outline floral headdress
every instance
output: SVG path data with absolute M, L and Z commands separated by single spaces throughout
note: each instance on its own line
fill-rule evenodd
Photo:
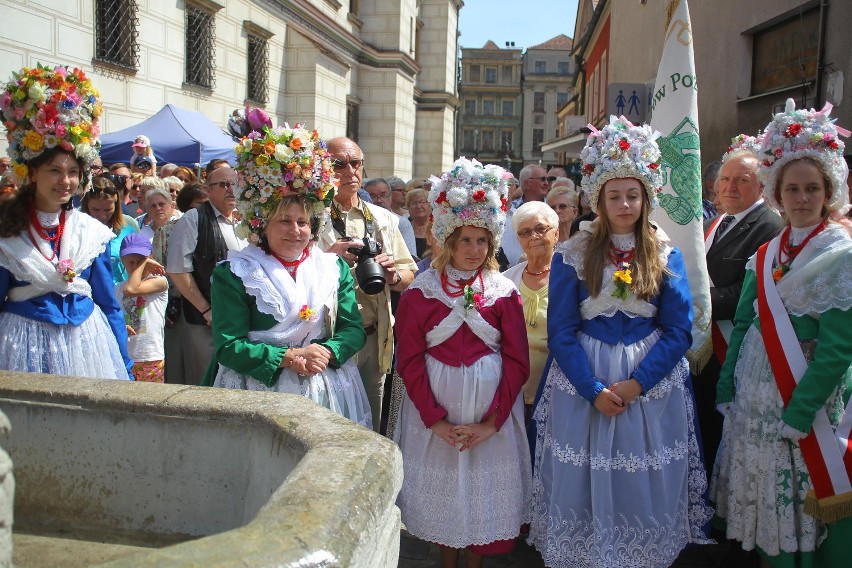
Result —
M 591 132 L 581 153 L 582 165 L 582 188 L 589 196 L 592 210 L 597 213 L 599 193 L 603 185 L 611 179 L 634 177 L 639 179 L 646 189 L 652 208 L 657 207 L 659 202 L 657 197 L 662 185 L 662 176 L 660 170 L 660 150 L 655 140 L 661 135 L 646 125 L 636 126 L 624 117 L 610 116 L 610 123 L 599 130 L 590 125 Z
M 736 153 L 742 150 L 751 152 L 758 158 L 761 153 L 761 147 L 764 137 L 762 133 L 755 136 L 751 136 L 743 133 L 732 138 L 730 144 L 722 158 L 722 164 L 726 162 Z
M 319 220 L 333 196 L 338 179 L 333 175 L 332 162 L 325 145 L 316 130 L 309 130 L 298 124 L 293 127 L 286 124 L 276 128 L 264 127 L 262 131 L 253 131 L 243 138 L 235 149 L 237 157 L 238 186 L 236 192 L 237 208 L 243 218 L 237 230 L 239 236 L 258 244 L 268 219 L 283 196 L 292 193 L 301 194 L 313 203 L 312 234 L 317 237 Z
M 761 161 L 760 176 L 765 188 L 764 195 L 768 202 L 775 207 L 781 209 L 775 199 L 774 190 L 777 178 L 784 165 L 793 160 L 805 157 L 809 157 L 823 164 L 831 180 L 833 187 L 833 195 L 827 205 L 830 210 L 838 211 L 849 203 L 847 182 L 848 167 L 843 157 L 845 145 L 838 135 L 849 137 L 850 133 L 844 129 L 837 127 L 829 116 L 832 106 L 829 102 L 819 111 L 812 109 L 795 109 L 794 99 L 787 99 L 784 112 L 776 114 L 765 130 L 760 156 Z
M 98 157 L 98 150 L 100 146 L 98 120 L 102 110 L 98 92 L 82 70 L 63 66 L 49 67 L 38 64 L 35 68 L 23 68 L 8 81 L 0 98 L 0 105 L 9 143 L 8 153 L 16 176 L 25 184 L 28 176 L 28 162 L 47 150 L 58 146 L 67 151 L 72 152 L 88 166 Z M 88 167 L 81 175 L 81 184 L 86 183 Z
M 428 198 L 432 208 L 433 234 L 439 243 L 443 244 L 456 228 L 465 225 L 480 227 L 489 231 L 495 243 L 495 248 L 499 246 L 505 225 L 508 191 L 508 180 L 512 178 L 511 173 L 496 165 L 483 165 L 477 161 L 462 157 L 455 161 L 451 169 L 443 173 L 440 178 L 433 176 L 429 179 L 432 183 Z

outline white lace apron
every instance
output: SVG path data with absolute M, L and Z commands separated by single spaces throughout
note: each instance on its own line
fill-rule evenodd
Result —
M 326 338 L 333 329 L 336 315 L 339 271 L 335 255 L 323 253 L 317 246 L 299 267 L 295 281 L 277 260 L 256 247 L 250 246 L 242 251 L 230 253 L 228 259 L 233 273 L 242 281 L 247 293 L 255 299 L 258 311 L 274 317 L 277 322 L 271 329 L 249 331 L 248 340 L 278 346 L 303 347 L 318 339 Z M 304 396 L 323 406 L 364 426 L 371 427 L 370 407 L 357 367 L 350 359 L 336 369 L 328 367 L 323 371 L 310 376 L 301 376 L 291 369 L 281 369 L 277 382 L 271 388 L 256 379 L 220 364 L 213 386 L 217 387 L 290 393 Z M 303 320 L 298 316 L 303 305 L 315 310 L 315 316 L 308 320 Z
M 405 526 L 411 534 L 425 540 L 456 548 L 515 538 L 527 518 L 525 512 L 531 482 L 529 456 L 524 427 L 522 397 L 518 396 L 513 405 L 511 414 L 498 433 L 475 448 L 461 452 L 445 443 L 425 427 L 417 410 L 405 393 L 395 438 L 402 448 L 405 480 L 398 500 Z M 493 351 L 469 366 L 451 367 L 426 354 L 426 368 L 431 389 L 437 401 L 448 413 L 446 420 L 454 425 L 481 421 L 492 402 L 502 375 L 502 360 L 499 353 L 501 332 L 489 324 L 474 307 L 465 311 L 463 297 L 451 298 L 442 290 L 438 272 L 432 269 L 417 277 L 411 288 L 422 290 L 425 297 L 450 307 L 451 311 L 442 322 L 426 333 L 427 347 L 444 343 L 465 323 Z M 514 290 L 514 284 L 499 274 L 485 273 L 482 278 L 485 284 L 484 302 L 487 307 Z

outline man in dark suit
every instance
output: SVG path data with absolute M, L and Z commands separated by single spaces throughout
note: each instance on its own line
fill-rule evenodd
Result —
M 727 155 L 720 171 L 717 186 L 724 215 L 705 223 L 705 250 L 710 283 L 714 353 L 694 383 L 698 415 L 705 452 L 705 465 L 710 476 L 722 433 L 723 417 L 715 408 L 716 388 L 734 316 L 745 276 L 745 264 L 761 245 L 775 236 L 784 227 L 780 216 L 766 205 L 762 197 L 763 187 L 758 178 L 758 158 L 752 151 L 743 149 Z

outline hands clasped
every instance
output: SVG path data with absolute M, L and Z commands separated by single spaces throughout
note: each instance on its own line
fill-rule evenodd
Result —
M 594 405 L 599 411 L 608 416 L 616 416 L 624 412 L 632 401 L 642 394 L 642 386 L 635 379 L 631 378 L 624 381 L 620 381 L 613 384 L 608 388 L 604 388 L 597 396 L 594 401 Z
M 498 431 L 495 425 L 495 416 L 493 413 L 487 420 L 481 423 L 472 423 L 468 424 L 454 425 L 443 419 L 435 423 L 431 428 L 435 435 L 451 446 L 455 447 L 461 452 L 472 448 L 485 441 Z
M 289 365 L 282 360 L 282 364 L 290 368 L 300 375 L 312 375 L 324 371 L 327 367 L 331 359 L 331 351 L 327 348 L 319 344 L 311 344 L 302 348 L 291 348 L 287 351 L 291 358 Z

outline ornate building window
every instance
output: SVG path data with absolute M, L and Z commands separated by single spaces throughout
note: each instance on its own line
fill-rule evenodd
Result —
M 482 101 L 482 116 L 494 116 L 494 99 L 486 99 Z
M 244 21 L 244 27 L 247 33 L 247 91 L 246 98 L 251 101 L 262 104 L 268 101 L 268 80 L 269 52 L 268 41 L 273 35 L 259 26 L 249 21 Z
M 545 92 L 534 92 L 533 103 L 533 112 L 545 112 Z
M 215 88 L 215 12 L 222 7 L 209 2 L 187 2 L 185 12 L 186 16 L 185 21 L 185 83 L 211 90 Z
M 476 115 L 476 99 L 470 98 L 472 99 L 465 99 L 464 114 L 472 116 Z
M 493 67 L 485 67 L 485 82 L 489 84 L 497 84 L 497 68 Z
M 139 68 L 139 47 L 137 42 L 139 21 L 138 16 L 138 7 L 135 0 L 95 0 L 95 60 L 134 71 Z
M 481 81 L 480 74 L 480 65 L 471 65 L 468 72 L 469 76 L 469 81 L 473 83 L 478 83 Z
M 514 116 L 514 100 L 502 100 L 502 116 Z
M 533 152 L 541 152 L 541 146 L 543 142 L 544 136 L 544 130 L 539 128 L 533 129 L 532 136 L 532 140 Z
M 543 74 L 547 73 L 546 66 L 547 68 L 546 61 L 535 61 L 534 64 L 534 72 L 537 74 Z

